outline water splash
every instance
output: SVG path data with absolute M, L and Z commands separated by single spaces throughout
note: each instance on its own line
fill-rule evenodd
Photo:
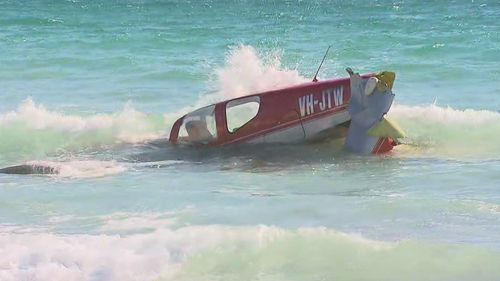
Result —
M 212 86 L 216 90 L 210 93 L 200 96 L 193 106 L 185 107 L 178 111 L 173 113 L 168 113 L 164 115 L 165 123 L 172 125 L 175 120 L 181 116 L 193 110 L 213 103 L 261 92 L 299 84 L 308 81 L 296 70 L 285 69 L 281 64 L 281 60 L 279 52 L 272 52 L 265 54 L 259 54 L 254 47 L 247 45 L 239 45 L 229 50 L 226 57 L 224 66 L 215 69 L 215 81 L 212 81 Z
M 255 49 L 251 46 L 245 45 L 241 45 L 230 50 L 227 56 L 225 66 L 216 71 L 219 94 L 222 99 L 229 99 L 256 93 L 262 92 L 302 83 L 307 81 L 306 77 L 301 76 L 297 70 L 289 70 L 282 67 L 279 52 L 272 52 L 265 56 L 259 55 Z

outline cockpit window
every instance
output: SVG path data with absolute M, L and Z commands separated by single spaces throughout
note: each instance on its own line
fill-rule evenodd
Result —
M 253 119 L 257 114 L 259 110 L 260 106 L 260 96 L 252 96 L 231 101 L 226 104 L 226 115 L 228 131 L 231 133 L 242 127 Z
M 213 105 L 211 106 L 205 107 L 188 114 L 184 117 L 183 122 L 179 130 L 178 140 L 181 142 L 197 144 L 207 144 L 217 139 L 217 134 L 215 116 L 215 111 L 214 113 L 215 106 Z

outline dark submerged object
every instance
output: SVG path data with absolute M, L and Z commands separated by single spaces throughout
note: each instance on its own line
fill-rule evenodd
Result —
M 0 173 L 7 174 L 17 174 L 24 175 L 37 174 L 41 175 L 54 174 L 58 174 L 59 172 L 57 168 L 43 165 L 29 164 L 24 164 L 20 165 L 12 166 L 0 169 Z

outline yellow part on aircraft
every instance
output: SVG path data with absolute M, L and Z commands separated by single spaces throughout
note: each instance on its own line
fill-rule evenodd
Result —
M 383 71 L 374 76 L 380 81 L 378 82 L 382 84 L 382 86 L 386 86 L 387 88 L 392 89 L 394 81 L 396 76 L 395 72 L 387 71 Z
M 405 137 L 405 133 L 404 132 L 395 121 L 387 119 L 388 118 L 384 117 L 382 119 L 371 128 L 369 129 L 367 133 L 372 136 L 379 137 L 391 137 L 392 139 L 396 139 Z

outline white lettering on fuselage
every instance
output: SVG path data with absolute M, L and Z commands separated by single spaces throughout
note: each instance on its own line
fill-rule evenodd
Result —
M 299 98 L 299 104 L 301 116 L 309 115 L 314 113 L 314 97 L 312 94 L 308 94 L 310 95 L 303 96 Z
M 309 94 L 299 97 L 298 101 L 300 112 L 301 117 L 307 116 L 315 113 L 315 106 L 317 106 L 319 112 L 339 106 L 343 105 L 343 87 L 341 86 L 335 88 L 327 89 L 322 92 L 320 100 L 314 98 L 314 94 Z

